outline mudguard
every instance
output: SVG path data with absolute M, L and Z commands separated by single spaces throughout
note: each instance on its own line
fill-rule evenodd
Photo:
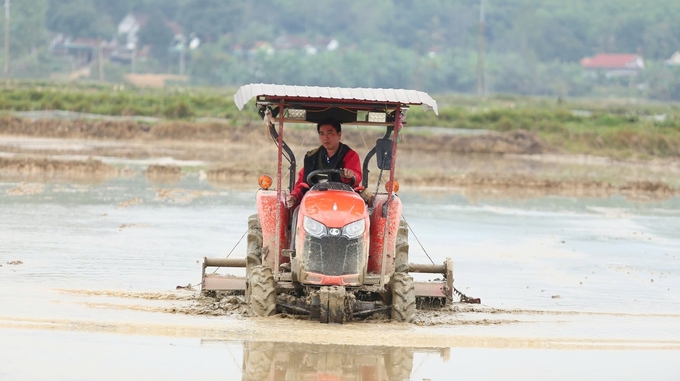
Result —
M 402 215 L 402 204 L 400 200 L 396 195 L 388 202 L 388 194 L 376 194 L 373 203 L 373 208 L 370 217 L 370 244 L 368 266 L 368 273 L 380 274 L 382 270 L 383 249 L 385 249 L 385 274 L 393 274 L 395 265 L 395 249 L 400 220 Z M 387 202 L 387 209 L 383 208 Z M 386 216 L 382 215 L 385 210 Z
M 289 211 L 282 200 L 277 200 L 277 194 L 276 190 L 258 190 L 256 197 L 256 201 L 262 232 L 263 245 L 262 248 L 262 264 L 274 270 L 276 259 L 278 255 L 278 264 L 288 263 L 290 260 L 282 255 L 282 250 L 290 248 L 290 240 L 286 233 L 286 229 L 289 219 Z M 277 222 L 277 207 L 280 212 Z M 285 199 L 286 194 L 284 193 L 282 198 Z

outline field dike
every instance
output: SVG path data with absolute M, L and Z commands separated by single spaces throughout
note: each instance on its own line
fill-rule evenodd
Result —
M 18 177 L 28 179 L 51 179 L 56 178 L 79 179 L 102 179 L 114 177 L 121 174 L 121 170 L 96 160 L 77 161 L 71 160 L 57 160 L 46 158 L 6 158 L 0 157 L 0 177 Z
M 275 146 L 267 137 L 264 126 L 257 124 L 235 127 L 223 122 L 164 121 L 152 124 L 137 121 L 28 119 L 2 115 L 0 119 L 0 135 L 11 137 L 6 144 L 0 138 L 0 176 L 30 182 L 60 178 L 84 180 L 100 180 L 132 173 L 106 164 L 96 158 L 147 159 L 170 156 L 174 159 L 205 163 L 198 176 L 216 185 L 255 184 L 262 173 L 274 175 L 276 171 Z M 680 163 L 673 161 L 654 165 L 641 161 L 628 163 L 602 157 L 610 163 L 578 166 L 566 161 L 575 156 L 563 155 L 532 132 L 519 130 L 502 133 L 498 132 L 453 133 L 406 127 L 400 138 L 397 180 L 402 184 L 413 187 L 462 187 L 471 197 L 500 195 L 519 197 L 551 194 L 578 197 L 604 197 L 615 194 L 637 199 L 663 199 L 680 194 Z M 348 125 L 343 128 L 343 141 L 355 149 L 363 159 L 376 140 L 382 137 L 383 131 Z M 302 129 L 295 127 L 286 130 L 285 136 L 300 165 L 305 152 L 318 145 L 314 125 Z M 149 182 L 176 183 L 186 174 L 180 165 L 148 164 L 143 172 Z M 87 160 L 56 160 L 64 154 L 94 157 Z M 40 140 L 40 149 L 20 145 L 22 140 Z M 548 156 L 558 156 L 566 162 L 546 161 Z M 371 166 L 371 182 L 377 181 L 377 171 Z M 626 169 L 618 172 L 604 173 L 614 167 Z M 68 146 L 86 147 L 67 150 Z M 523 157 L 519 162 L 512 157 Z M 282 183 L 287 183 L 287 172 Z

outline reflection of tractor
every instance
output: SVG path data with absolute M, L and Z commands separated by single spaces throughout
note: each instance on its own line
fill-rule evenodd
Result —
M 449 258 L 441 265 L 417 265 L 408 263 L 408 227 L 402 219 L 402 204 L 396 193 L 399 185 L 394 181 L 398 137 L 409 105 L 418 105 L 437 112 L 436 102 L 426 93 L 409 90 L 323 88 L 252 84 L 241 87 L 234 97 L 239 110 L 255 96 L 257 109 L 278 149 L 278 169 L 275 189 L 270 189 L 273 181 L 267 175 L 260 178 L 260 189 L 256 194 L 258 214 L 249 217 L 247 255 L 245 259 L 206 258 L 203 265 L 202 290 L 209 291 L 245 289 L 246 297 L 251 313 L 258 316 L 270 316 L 281 310 L 308 315 L 323 322 L 341 322 L 381 311 L 390 315 L 393 320 L 409 322 L 415 317 L 417 295 L 446 304 L 451 302 L 453 290 L 453 262 Z M 341 182 L 315 182 L 311 173 L 307 180 L 310 188 L 302 199 L 297 213 L 291 213 L 284 205 L 285 197 L 295 184 L 296 162 L 294 154 L 284 140 L 284 123 L 315 123 L 328 118 L 333 118 L 347 124 L 385 127 L 385 133 L 364 159 L 362 186 L 355 189 Z M 377 181 L 370 189 L 379 189 L 384 171 L 389 171 L 389 179 L 385 184 L 385 192 L 368 193 L 369 163 L 373 157 L 380 172 Z M 246 279 L 206 273 L 206 267 L 246 267 Z M 415 282 L 408 272 L 443 274 L 444 281 Z M 289 162 L 289 190 L 282 189 L 282 158 Z M 276 298 L 280 294 L 288 294 L 287 298 Z
M 393 381 L 409 380 L 412 372 L 414 352 L 435 352 L 447 362 L 451 353 L 449 348 L 436 349 L 424 348 L 417 349 L 396 347 L 319 344 L 280 342 L 244 342 L 243 381 L 314 380 Z

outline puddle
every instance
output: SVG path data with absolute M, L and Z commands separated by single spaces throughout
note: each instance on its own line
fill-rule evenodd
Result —
M 377 345 L 335 345 L 270 341 L 245 341 L 198 339 L 167 336 L 157 337 L 105 333 L 85 334 L 77 332 L 10 330 L 0 328 L 0 340 L 13 345 L 0 345 L 0 356 L 4 359 L 0 374 L 3 379 L 73 380 L 220 379 L 249 381 L 328 380 L 449 380 L 453 379 L 476 380 L 502 379 L 507 380 L 636 380 L 652 378 L 656 380 L 676 380 L 680 370 L 676 351 L 658 350 L 653 348 L 628 350 L 604 347 L 578 350 L 551 349 L 547 344 L 535 345 L 530 342 L 518 342 L 502 348 L 480 346 L 473 348 L 451 347 L 393 347 Z M 28 366 L 37 363 L 41 366 Z

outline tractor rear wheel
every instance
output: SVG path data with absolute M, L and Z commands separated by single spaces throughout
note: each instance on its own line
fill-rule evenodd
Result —
M 401 220 L 399 225 L 395 248 L 395 272 L 402 273 L 407 273 L 408 271 L 409 260 L 408 257 L 409 246 L 408 241 L 408 225 L 405 220 Z
M 263 317 L 275 315 L 276 311 L 276 288 L 274 278 L 271 269 L 262 265 L 258 265 L 251 268 L 250 274 L 248 276 L 246 287 L 250 297 L 249 298 L 248 304 L 251 315 Z
M 258 214 L 250 215 L 248 219 L 247 242 L 246 265 L 246 278 L 249 279 L 252 267 L 262 265 L 262 251 L 263 241 L 260 220 Z M 246 302 L 248 302 L 250 298 L 250 287 L 246 286 Z
M 415 316 L 416 310 L 416 298 L 413 278 L 406 273 L 398 273 L 400 272 L 394 274 L 391 281 L 392 301 L 392 312 L 391 317 L 393 321 L 400 322 L 412 322 Z

